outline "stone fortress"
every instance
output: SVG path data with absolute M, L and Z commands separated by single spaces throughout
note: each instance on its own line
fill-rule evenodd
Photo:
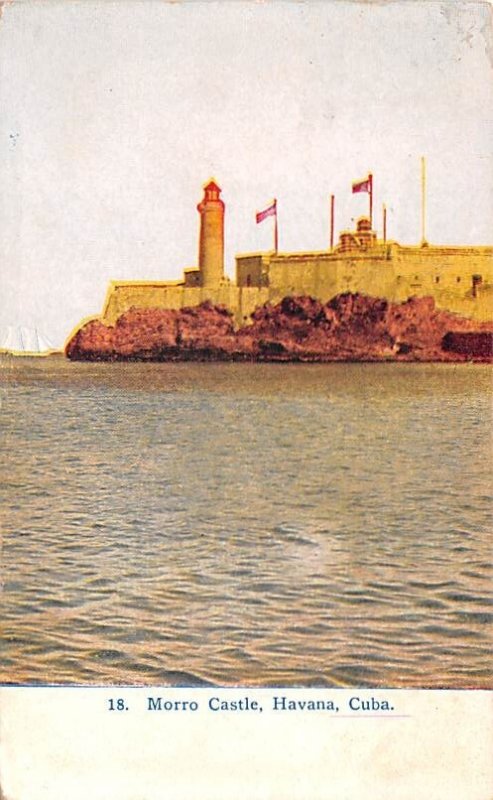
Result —
M 478 321 L 491 320 L 493 295 L 493 246 L 441 246 L 424 243 L 414 246 L 404 246 L 393 241 L 379 240 L 367 216 L 358 220 L 355 231 L 343 231 L 335 247 L 317 252 L 280 253 L 276 251 L 244 254 L 236 256 L 236 281 L 231 281 L 224 273 L 224 202 L 220 199 L 221 189 L 212 179 L 204 186 L 204 196 L 197 208 L 200 215 L 199 267 L 185 270 L 182 281 L 111 281 L 103 310 L 99 318 L 104 324 L 113 325 L 121 314 L 133 307 L 143 308 L 176 309 L 199 305 L 206 301 L 229 308 L 238 326 L 246 324 L 254 310 L 267 303 L 277 303 L 287 296 L 310 296 L 324 303 L 339 294 L 348 292 L 383 298 L 395 302 L 403 302 L 412 297 L 433 297 L 436 307 Z

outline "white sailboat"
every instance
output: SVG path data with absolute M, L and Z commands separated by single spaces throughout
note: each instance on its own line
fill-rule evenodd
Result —
M 22 326 L 8 326 L 0 331 L 0 352 L 7 353 L 13 355 L 46 355 L 57 351 L 47 337 L 40 333 L 37 328 L 29 328 Z

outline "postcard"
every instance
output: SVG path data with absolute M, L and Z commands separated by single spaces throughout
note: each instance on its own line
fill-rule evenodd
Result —
M 1 262 L 0 336 L 1 528 L 0 796 L 9 800 L 162 800 L 396 800 L 487 800 L 493 796 L 492 764 L 491 364 L 493 360 L 492 13 L 486 2 L 314 2 L 162 2 L 158 0 L 17 0 L 0 4 Z

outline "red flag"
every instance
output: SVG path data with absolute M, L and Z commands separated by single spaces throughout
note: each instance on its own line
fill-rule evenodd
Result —
M 372 189 L 372 180 L 370 174 L 366 179 L 360 182 L 354 182 L 352 185 L 352 193 L 357 193 L 362 192 L 371 193 Z
M 260 212 L 256 213 L 256 222 L 257 224 L 261 222 L 265 219 L 270 216 L 277 216 L 276 203 L 275 199 L 272 204 L 264 210 Z

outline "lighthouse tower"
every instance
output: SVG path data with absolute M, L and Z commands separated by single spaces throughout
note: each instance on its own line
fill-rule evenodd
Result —
M 213 179 L 204 188 L 204 197 L 197 207 L 200 214 L 199 267 L 201 275 L 201 284 L 205 287 L 218 287 L 224 279 L 224 214 L 225 206 L 220 197 L 221 190 Z

